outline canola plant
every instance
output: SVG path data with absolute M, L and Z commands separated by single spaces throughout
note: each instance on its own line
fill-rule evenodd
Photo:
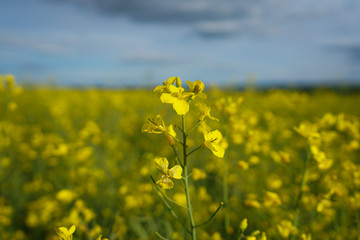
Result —
M 91 88 L 77 89 L 54 87 L 22 87 L 17 84 L 14 75 L 0 75 L 0 239 L 58 239 L 63 240 L 100 239 L 198 239 L 203 240 L 234 239 L 302 239 L 359 239 L 360 231 L 360 96 L 357 91 L 344 92 L 331 90 L 302 91 L 298 90 L 232 91 L 206 86 L 206 81 L 188 81 L 184 85 L 178 77 L 171 77 L 153 89 L 116 90 Z

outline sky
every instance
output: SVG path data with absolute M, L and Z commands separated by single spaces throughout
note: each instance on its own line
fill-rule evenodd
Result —
M 156 85 L 172 76 L 178 76 L 183 80 L 201 80 L 207 84 L 243 85 L 253 78 L 257 83 L 274 84 L 282 83 L 292 85 L 307 83 L 318 84 L 333 82 L 360 82 L 360 0 L 303 0 L 299 1 L 277 0 L 184 0 L 180 1 L 166 0 L 0 0 L 0 74 L 13 73 L 19 82 L 30 82 L 38 84 L 53 83 L 60 85 L 149 86 Z

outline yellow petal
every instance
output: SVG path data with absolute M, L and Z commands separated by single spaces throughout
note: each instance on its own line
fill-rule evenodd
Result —
M 215 130 L 213 131 L 208 133 L 204 135 L 205 141 L 209 141 L 213 143 L 219 143 L 222 139 L 222 135 L 220 131 L 219 130 Z
M 71 235 L 75 232 L 76 228 L 76 226 L 74 225 L 72 225 L 69 230 L 69 235 Z
M 173 105 L 174 110 L 176 111 L 178 115 L 185 115 L 189 110 L 189 104 L 184 100 L 177 100 Z
M 175 132 L 172 124 L 170 124 L 167 128 L 167 133 L 170 135 L 174 137 L 176 137 L 176 132 Z
M 204 83 L 202 81 L 198 80 L 197 80 L 192 83 L 189 81 L 187 81 L 188 84 L 191 92 L 192 92 L 196 95 L 201 93 L 203 91 L 204 87 Z
M 168 169 L 168 164 L 169 164 L 167 159 L 164 157 L 157 157 L 159 158 L 155 158 L 154 160 L 157 167 L 158 168 L 163 171 L 167 169 Z
M 174 184 L 170 178 L 166 177 L 163 176 L 158 182 L 157 180 L 157 184 L 164 189 L 172 189 L 174 185 Z
M 225 153 L 225 149 L 218 145 L 213 145 L 213 147 L 209 149 L 213 152 L 213 154 L 216 156 L 220 158 L 223 158 Z
M 182 91 L 181 88 L 179 88 L 173 85 L 170 85 L 168 88 L 168 89 L 170 92 L 171 93 L 178 93 Z
M 178 102 L 178 98 L 172 96 L 172 95 L 168 93 L 165 93 L 161 94 L 161 95 L 160 99 L 162 103 L 168 103 L 172 104 L 176 102 L 177 100 Z
M 59 227 L 57 231 L 57 235 L 58 234 L 60 238 L 67 238 L 69 236 L 69 232 L 67 228 L 65 227 Z
M 186 81 L 189 87 L 190 91 L 192 91 L 193 87 L 193 83 L 189 81 Z
M 161 92 L 163 88 L 164 90 L 164 86 L 160 85 L 160 86 L 155 87 L 153 91 L 153 92 L 157 92 L 160 91 Z
M 169 80 L 166 81 L 166 85 L 169 86 L 173 84 L 176 80 L 176 77 L 173 76 L 167 79 Z
M 177 179 L 181 179 L 182 178 L 181 173 L 182 175 L 182 167 L 180 165 L 176 165 L 169 170 L 169 175 L 173 178 Z

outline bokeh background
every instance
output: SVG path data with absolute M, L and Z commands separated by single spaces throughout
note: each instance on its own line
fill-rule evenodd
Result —
M 150 176 L 157 180 L 162 177 L 153 160 L 157 157 L 167 157 L 170 167 L 175 166 L 175 153 L 163 135 L 144 133 L 144 124 L 162 114 L 165 126 L 173 125 L 178 138 L 182 138 L 182 120 L 170 104 L 163 104 L 152 90 L 171 76 L 180 76 L 184 90 L 189 91 L 187 80 L 204 82 L 207 99 L 195 98 L 186 117 L 186 129 L 193 129 L 186 142 L 188 153 L 197 148 L 188 158 L 191 201 L 193 205 L 195 222 L 199 224 L 207 221 L 223 200 L 224 206 L 209 223 L 197 228 L 198 240 L 334 239 L 359 240 L 360 220 L 360 13 L 360 2 L 356 0 L 287 1 L 283 0 L 191 0 L 176 1 L 142 0 L 0 0 L 0 239 L 23 240 L 59 240 L 55 229 L 76 225 L 73 240 L 101 240 L 101 235 L 111 240 L 148 240 L 159 239 L 157 232 L 168 239 L 187 240 L 190 236 L 162 203 Z M 174 178 L 174 188 L 166 191 L 170 204 L 185 226 L 189 226 L 183 182 Z M 207 149 L 198 148 L 204 143 L 204 134 L 217 129 L 222 135 L 221 147 L 227 149 L 223 158 L 216 157 Z M 206 104 L 211 110 L 211 115 L 219 120 L 201 119 L 199 103 Z M 176 101 L 185 96 L 174 84 Z M 191 89 L 192 94 L 198 94 L 201 84 Z M 174 148 L 181 158 L 182 147 L 178 144 Z M 245 218 L 248 222 L 247 230 L 240 227 Z

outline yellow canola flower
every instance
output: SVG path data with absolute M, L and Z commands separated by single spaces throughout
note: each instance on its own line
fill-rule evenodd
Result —
M 191 95 L 191 94 L 184 92 L 184 90 L 185 89 L 176 87 L 172 89 L 170 93 L 163 93 L 160 98 L 161 102 L 164 103 L 172 104 L 173 108 L 179 116 L 180 115 L 185 115 L 189 110 L 189 104 L 187 101 Z
M 154 118 L 149 118 L 147 122 L 142 126 L 142 132 L 158 134 L 160 134 L 167 130 L 166 129 L 165 123 L 163 119 L 164 115 L 164 113 L 162 113 L 155 116 L 157 117 Z
M 176 132 L 175 132 L 172 124 L 171 124 L 168 126 L 166 126 L 164 120 L 163 121 L 164 114 L 159 114 L 154 118 L 150 118 L 142 127 L 142 132 L 144 132 L 158 134 L 164 133 L 165 136 L 167 141 L 168 141 L 169 145 L 173 146 L 175 143 Z
M 225 149 L 220 143 L 220 142 L 222 139 L 222 135 L 220 131 L 219 130 L 215 130 L 207 133 L 204 133 L 204 142 L 202 146 L 202 147 L 210 149 L 214 155 L 218 157 L 223 158 L 225 153 Z
M 67 229 L 66 227 L 60 227 L 57 229 L 57 233 L 59 236 L 60 240 L 71 240 L 73 239 L 72 235 L 75 231 L 77 226 L 73 225 L 69 228 L 71 229 Z
M 207 97 L 206 94 L 203 93 L 204 87 L 204 83 L 202 81 L 198 80 L 197 80 L 193 82 L 187 81 L 188 87 L 189 85 L 190 92 L 194 93 L 193 94 L 192 98 L 195 98 L 195 96 L 198 96 L 204 99 Z
M 172 104 L 174 109 L 177 113 L 179 115 L 185 115 L 189 110 L 189 103 L 186 101 L 194 94 L 192 93 L 185 92 L 184 88 L 181 87 L 181 81 L 179 77 L 170 77 L 169 79 L 161 83 L 164 85 L 157 86 L 153 91 L 159 93 L 161 102 L 164 103 Z M 176 86 L 172 85 L 176 82 Z
M 160 178 L 156 183 L 164 189 L 172 189 L 174 185 L 174 184 L 171 179 L 172 178 L 176 179 L 180 179 L 182 178 L 181 173 L 182 175 L 182 168 L 180 165 L 176 165 L 170 169 L 168 169 L 168 164 L 169 166 L 168 160 L 164 157 L 159 157 L 154 159 L 154 161 L 158 169 L 162 170 L 162 174 Z
M 172 84 L 176 83 L 176 87 L 181 87 L 181 81 L 179 77 L 176 77 L 172 76 L 167 80 L 162 82 L 163 85 L 158 86 L 152 91 L 155 92 L 159 92 L 161 96 L 162 93 L 170 93 L 175 86 Z
M 211 116 L 210 113 L 211 108 L 206 105 L 207 104 L 202 103 L 198 103 L 196 106 L 199 108 L 200 112 L 199 119 L 200 121 L 204 121 L 207 117 L 208 118 L 212 120 L 218 121 L 220 120 L 216 118 Z

